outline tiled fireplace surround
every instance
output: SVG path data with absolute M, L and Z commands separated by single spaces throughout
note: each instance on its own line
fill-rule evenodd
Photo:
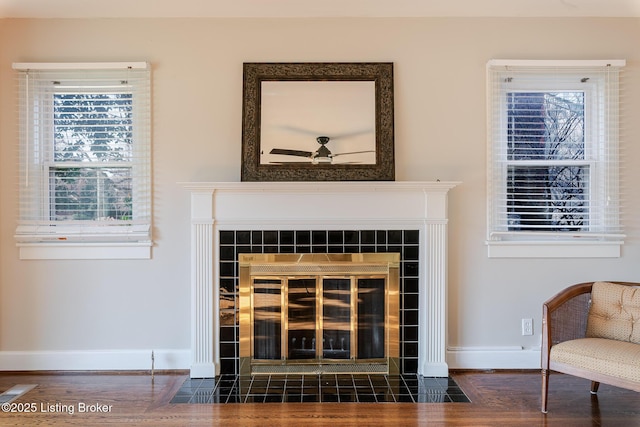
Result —
M 450 182 L 394 182 L 203 182 L 183 184 L 191 194 L 191 378 L 207 378 L 222 374 L 238 373 L 237 253 L 334 252 L 401 252 L 400 287 L 401 296 L 400 313 L 401 368 L 403 372 L 440 377 L 448 377 L 448 366 L 445 359 L 446 337 L 447 193 L 458 183 Z

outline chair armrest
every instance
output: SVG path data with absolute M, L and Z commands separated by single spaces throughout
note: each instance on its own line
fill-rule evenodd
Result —
M 585 337 L 593 282 L 587 282 L 568 287 L 557 294 L 548 300 L 543 305 L 541 362 L 542 364 L 542 369 L 549 369 L 549 357 L 551 346 L 561 342 Z

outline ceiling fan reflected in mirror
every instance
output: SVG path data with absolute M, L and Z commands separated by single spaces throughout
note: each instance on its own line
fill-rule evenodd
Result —
M 270 154 L 302 157 L 307 158 L 314 164 L 330 164 L 333 162 L 333 158 L 341 156 L 375 152 L 375 150 L 368 150 L 348 152 L 333 154 L 326 145 L 328 144 L 331 138 L 327 136 L 317 136 L 316 141 L 321 145 L 315 152 L 307 151 L 275 148 L 270 151 Z M 287 163 L 285 162 L 271 162 L 280 164 Z

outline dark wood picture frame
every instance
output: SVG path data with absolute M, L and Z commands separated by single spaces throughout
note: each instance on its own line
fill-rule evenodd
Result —
M 395 179 L 394 132 L 393 63 L 243 63 L 243 97 L 242 158 L 241 181 L 391 181 Z M 295 162 L 267 163 L 261 161 L 261 156 L 265 154 L 261 145 L 263 82 L 372 82 L 374 94 L 370 100 L 376 104 L 370 108 L 373 112 L 371 119 L 371 144 L 376 144 L 370 152 L 375 152 L 375 160 L 361 164 L 357 162 L 336 164 L 332 162 L 315 163 L 309 158 L 302 162 L 298 157 Z M 314 105 L 314 108 L 325 108 L 329 112 L 336 108 L 336 103 L 330 105 Z M 289 129 L 296 130 L 295 118 L 291 118 Z M 311 139 L 311 149 L 318 148 L 317 144 Z M 331 136 L 321 133 L 318 137 Z

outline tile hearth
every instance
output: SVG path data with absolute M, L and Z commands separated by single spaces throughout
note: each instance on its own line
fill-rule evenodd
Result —
M 222 375 L 215 378 L 191 378 L 186 380 L 173 398 L 170 403 L 214 404 L 221 403 L 301 403 L 305 402 L 364 403 L 393 403 L 397 402 L 412 403 L 445 403 L 454 402 L 469 403 L 469 399 L 452 378 L 440 377 L 424 377 L 413 374 L 406 375 L 325 374 L 321 375 L 275 375 L 253 376 Z

